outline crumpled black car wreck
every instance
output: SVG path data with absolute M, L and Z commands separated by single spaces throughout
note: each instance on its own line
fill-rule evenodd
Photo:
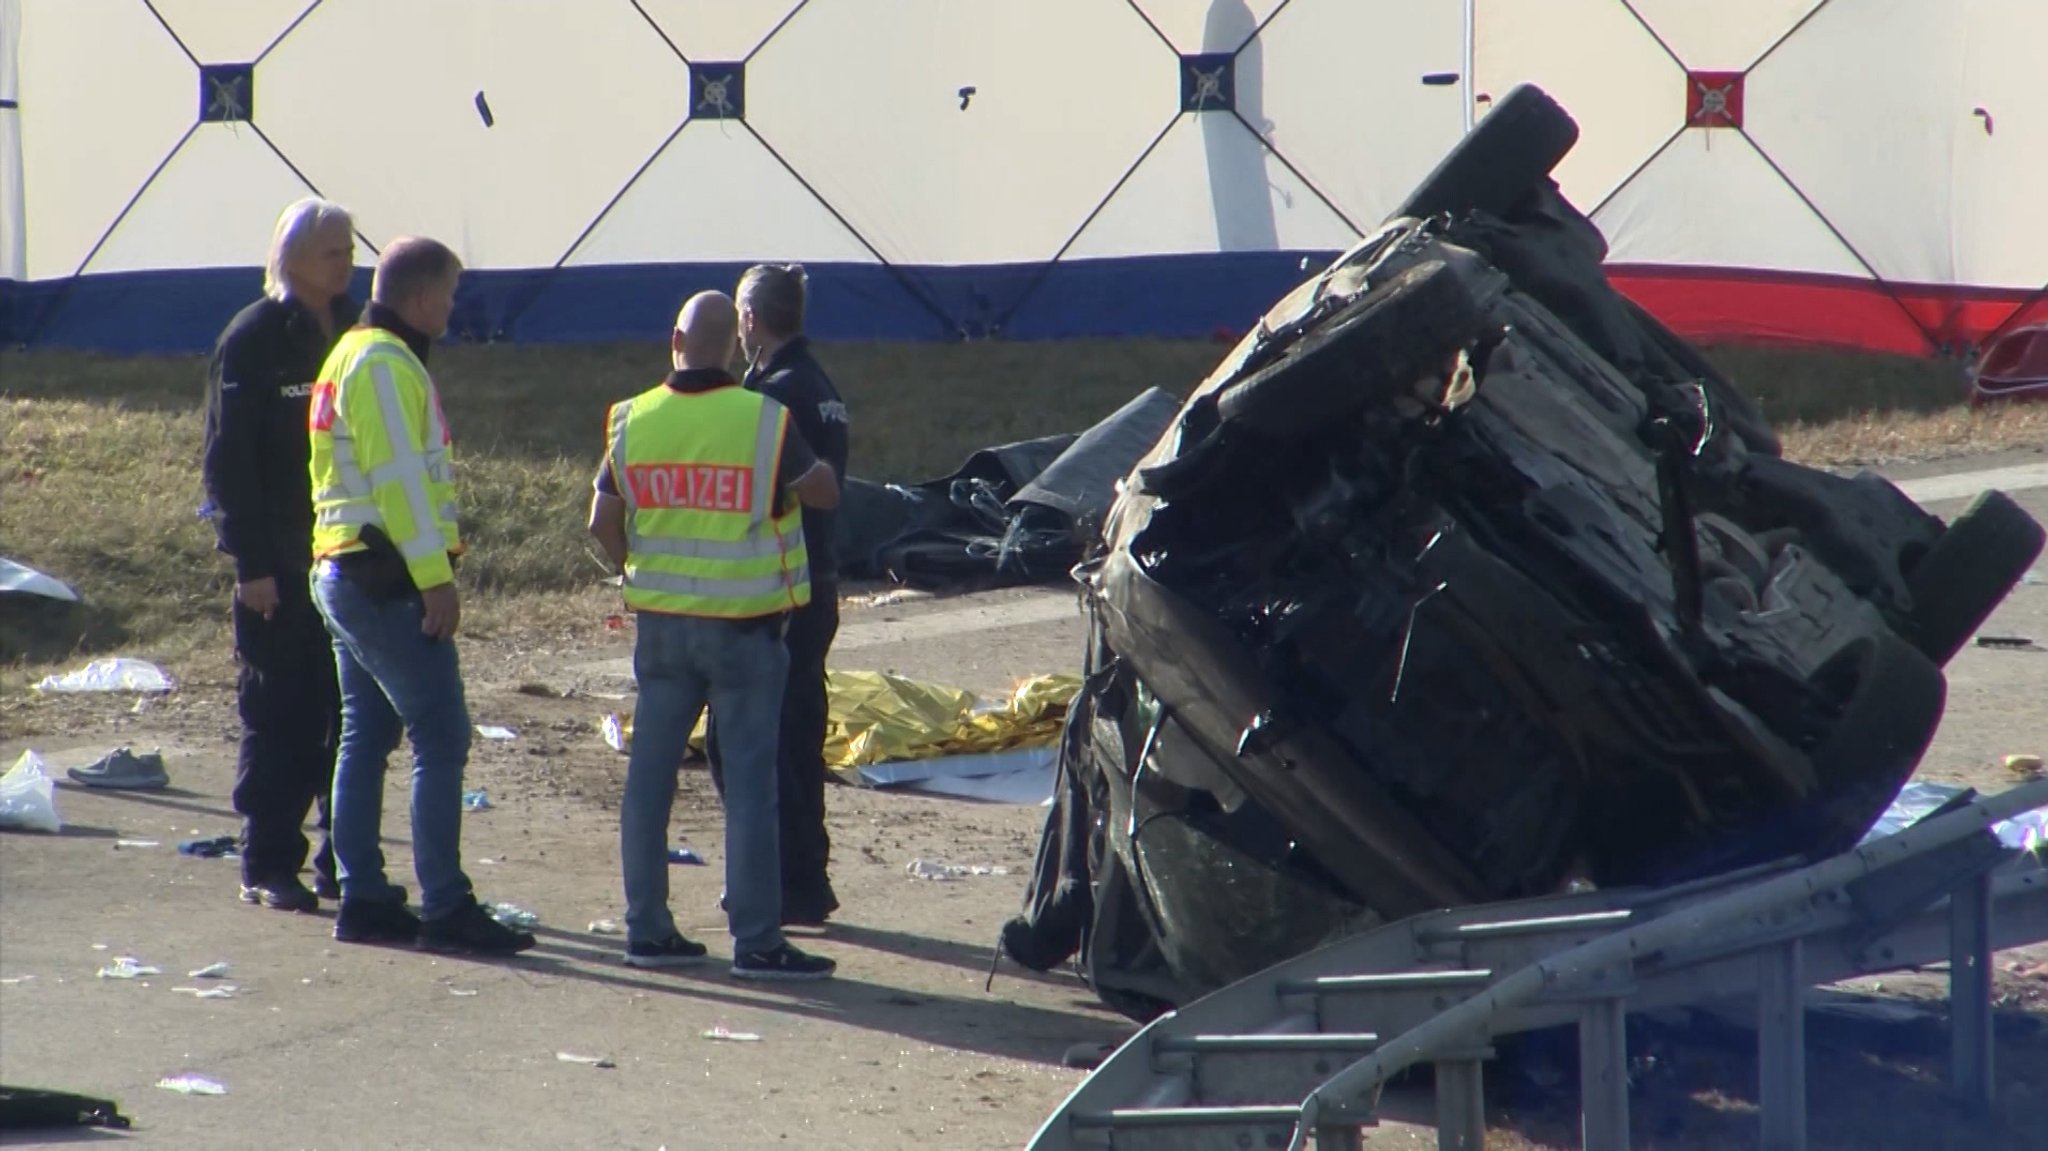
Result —
M 1595 886 L 1655 884 L 1853 846 L 1895 795 L 1928 747 L 1946 703 L 1942 669 L 2041 552 L 2043 529 L 2002 493 L 1988 493 L 1946 525 L 1878 476 L 1841 477 L 1787 461 L 1761 413 L 1696 351 L 1609 287 L 1600 232 L 1562 197 L 1548 173 L 1576 141 L 1577 127 L 1542 91 L 1524 86 L 1502 100 L 1382 229 L 1280 301 L 1198 389 L 1125 486 L 1080 577 L 1092 616 L 1086 685 L 1069 716 L 1060 779 L 1024 912 L 1003 929 L 1004 953 L 1041 971 L 1074 957 L 1105 1003 L 1143 1019 L 1334 938 L 1429 909 Z

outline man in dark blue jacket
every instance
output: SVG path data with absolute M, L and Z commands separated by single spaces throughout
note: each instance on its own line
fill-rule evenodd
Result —
M 824 820 L 826 770 L 822 752 L 827 723 L 826 659 L 838 627 L 838 569 L 834 545 L 835 511 L 806 507 L 802 518 L 812 586 L 811 602 L 792 616 L 786 638 L 789 660 L 779 747 L 779 833 L 783 891 L 783 923 L 819 927 L 839 906 L 829 878 L 829 837 Z M 800 265 L 758 265 L 745 272 L 737 288 L 741 344 L 750 366 L 743 383 L 786 406 L 813 453 L 844 483 L 849 455 L 849 424 L 846 406 L 803 335 L 808 287 Z M 714 778 L 722 786 L 715 746 L 710 749 Z
M 303 824 L 317 801 L 323 834 L 328 825 L 328 793 L 337 752 L 340 700 L 331 641 L 310 600 L 308 579 L 314 518 L 308 463 L 308 406 L 318 371 L 339 335 L 355 322 L 358 307 L 347 295 L 353 270 L 354 228 L 349 214 L 337 204 L 310 198 L 289 206 L 277 222 L 266 268 L 265 295 L 233 317 L 218 341 L 209 368 L 202 473 L 221 549 L 234 561 L 236 584 L 232 613 L 242 726 L 233 805 L 244 821 L 241 837 L 242 901 L 279 910 L 315 911 L 320 897 L 339 899 L 332 848 L 324 839 L 314 860 L 315 888 L 309 891 L 298 876 L 310 851 Z

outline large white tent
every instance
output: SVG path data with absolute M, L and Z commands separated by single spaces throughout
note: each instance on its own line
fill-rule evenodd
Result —
M 356 212 L 363 261 L 399 233 L 431 234 L 456 246 L 470 268 L 457 325 L 470 338 L 556 340 L 648 337 L 687 291 L 729 284 L 748 262 L 796 259 L 812 269 L 819 333 L 844 338 L 1205 334 L 1243 326 L 1314 261 L 1369 231 L 1496 97 L 1521 80 L 1541 83 L 1574 114 L 1583 136 L 1557 176 L 1608 236 L 1616 283 L 1688 335 L 1844 344 L 1911 352 L 1961 348 L 2042 309 L 2048 277 L 2048 106 L 2037 90 L 2048 55 L 2048 3 L 2041 0 L 0 0 L 0 341 L 124 349 L 203 347 L 256 286 L 270 226 L 283 204 L 316 192 Z

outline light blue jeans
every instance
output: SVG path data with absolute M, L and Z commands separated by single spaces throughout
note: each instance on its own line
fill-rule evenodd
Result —
M 460 866 L 461 792 L 472 733 L 455 643 L 430 639 L 420 631 L 424 610 L 417 595 L 379 603 L 324 564 L 316 565 L 309 581 L 313 599 L 333 639 L 342 703 L 342 720 L 331 802 L 331 831 L 344 901 L 403 902 L 406 892 L 388 881 L 381 846 L 382 795 L 388 759 L 405 734 L 414 751 L 411 816 L 415 873 L 421 889 L 420 914 L 433 920 L 459 909 L 472 895 L 472 884 Z
M 657 942 L 677 933 L 669 907 L 668 835 L 678 774 L 691 734 L 707 702 L 718 720 L 724 777 L 726 906 L 736 954 L 770 950 L 782 944 L 778 830 L 777 742 L 788 658 L 779 624 L 767 620 L 738 622 L 641 612 L 637 617 L 634 661 L 638 695 L 621 815 L 621 850 L 628 942 Z

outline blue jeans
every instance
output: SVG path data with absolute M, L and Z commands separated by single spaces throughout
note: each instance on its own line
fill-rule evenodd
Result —
M 776 746 L 788 658 L 779 627 L 768 621 L 736 622 L 642 612 L 637 617 L 634 661 L 638 695 L 621 815 L 621 852 L 629 942 L 656 942 L 677 933 L 669 908 L 668 833 L 678 774 L 692 732 L 707 703 L 718 718 L 723 765 L 726 839 L 726 906 L 736 954 L 773 949 L 782 943 Z
M 471 740 L 471 728 L 455 643 L 432 640 L 420 631 L 424 609 L 417 596 L 378 602 L 323 563 L 310 576 L 312 596 L 332 638 L 342 701 L 342 721 L 331 803 L 331 831 L 344 901 L 403 902 L 407 893 L 387 879 L 381 845 L 382 797 L 387 762 L 403 734 L 410 737 L 414 752 L 411 817 L 415 873 L 421 889 L 421 915 L 430 919 L 452 914 L 472 898 L 472 884 L 460 867 L 461 791 Z

